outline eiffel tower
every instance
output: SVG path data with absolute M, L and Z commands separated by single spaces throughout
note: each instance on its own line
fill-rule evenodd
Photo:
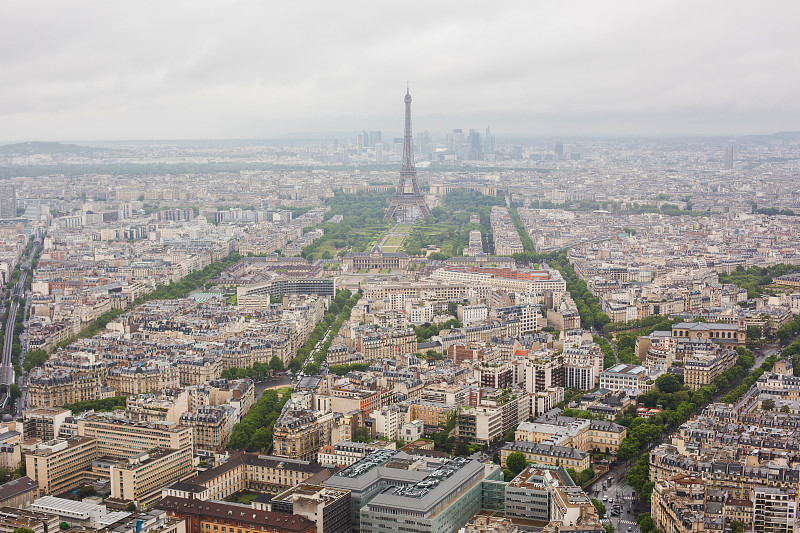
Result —
M 424 217 L 431 214 L 418 185 L 417 176 L 414 160 L 413 144 L 411 122 L 411 97 L 408 88 L 405 97 L 405 124 L 404 147 L 401 170 L 398 185 L 384 216 L 384 220 L 396 219 L 406 221 L 412 220 L 419 216 Z M 414 213 L 416 208 L 418 214 Z

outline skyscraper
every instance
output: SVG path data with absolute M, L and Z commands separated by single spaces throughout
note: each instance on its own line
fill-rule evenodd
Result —
M 488 156 L 490 155 L 494 155 L 495 151 L 495 139 L 494 135 L 490 132 L 490 128 L 487 126 L 485 134 L 484 143 L 484 154 Z
M 733 170 L 734 152 L 733 145 L 726 145 L 724 153 L 724 170 Z
M 10 184 L 0 184 L 0 218 L 12 218 L 16 217 L 16 194 L 15 187 Z

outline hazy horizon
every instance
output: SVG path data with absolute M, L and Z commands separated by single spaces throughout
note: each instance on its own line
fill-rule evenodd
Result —
M 30 141 L 91 142 L 142 140 L 282 139 L 374 130 L 400 135 L 406 82 L 410 82 L 415 133 L 426 130 L 440 135 L 455 128 L 483 130 L 489 125 L 498 138 L 738 137 L 800 130 L 800 72 L 790 66 L 800 57 L 800 37 L 794 25 L 800 18 L 800 2 L 780 0 L 755 7 L 751 2 L 561 2 L 554 4 L 515 2 L 493 6 L 480 2 L 329 3 L 319 2 L 268 4 L 253 2 L 84 2 L 76 5 L 53 1 L 4 5 L 5 30 L 0 36 L 0 65 L 8 81 L 0 87 L 0 144 Z

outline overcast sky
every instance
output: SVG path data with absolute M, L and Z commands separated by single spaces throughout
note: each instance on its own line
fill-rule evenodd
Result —
M 456 128 L 484 130 L 488 124 L 497 136 L 642 135 L 680 134 L 729 135 L 800 130 L 800 4 L 797 0 L 741 1 L 478 1 L 267 1 L 41 1 L 4 1 L 0 7 L 0 141 L 225 138 L 268 138 L 308 132 L 350 132 L 362 129 L 401 133 L 406 80 L 411 84 L 415 130 L 441 133 Z

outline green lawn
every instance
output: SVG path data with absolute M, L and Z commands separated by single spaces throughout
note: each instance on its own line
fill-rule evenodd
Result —
M 384 243 L 384 247 L 393 247 L 397 248 L 397 247 L 401 246 L 406 236 L 392 236 L 387 239 Z
M 229 501 L 245 504 L 249 504 L 256 498 L 261 494 L 247 490 L 243 490 L 238 492 L 230 497 Z
M 413 225 L 411 224 L 400 224 L 393 230 L 397 233 L 407 233 L 411 231 Z

